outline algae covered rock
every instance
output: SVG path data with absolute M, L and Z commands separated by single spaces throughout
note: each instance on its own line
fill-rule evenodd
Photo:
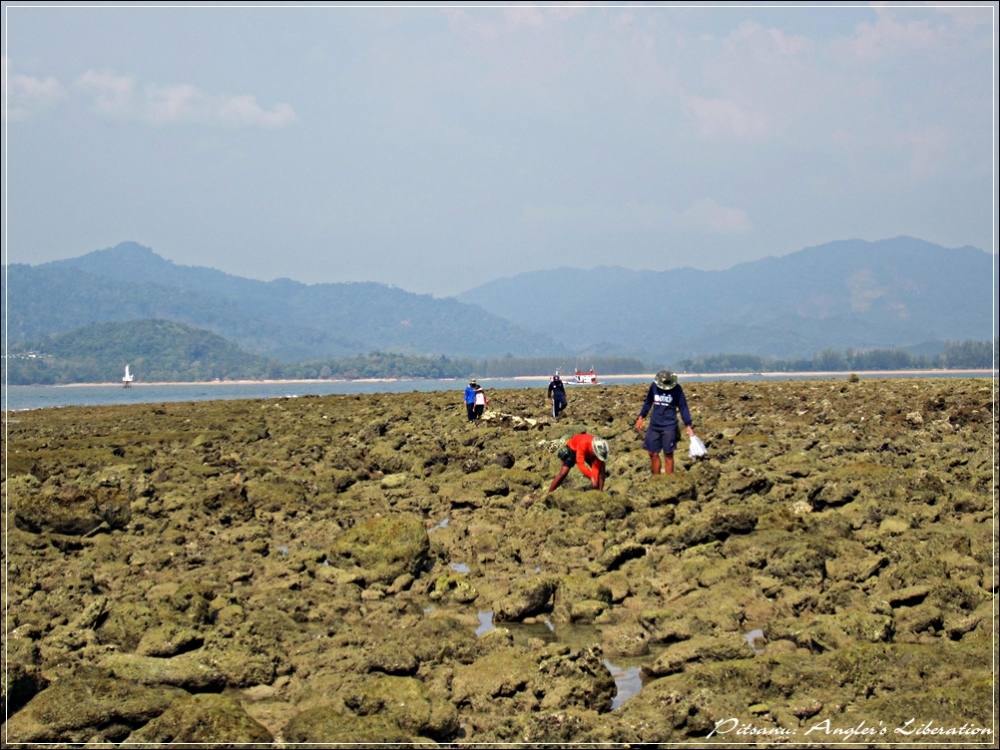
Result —
M 600 492 L 590 489 L 572 489 L 568 487 L 562 487 L 546 497 L 546 503 L 558 508 L 571 516 L 580 516 L 591 513 L 598 513 L 608 518 L 616 519 L 625 517 L 631 510 L 631 506 L 626 498 L 607 492 Z
M 655 676 L 667 675 L 682 671 L 688 663 L 710 661 L 723 661 L 751 657 L 751 651 L 745 642 L 737 636 L 695 636 L 672 645 L 662 652 L 653 663 L 645 668 L 648 673 Z
M 543 494 L 558 466 L 547 447 L 570 426 L 539 420 L 530 434 L 517 428 L 546 410 L 539 389 L 497 392 L 497 408 L 517 417 L 469 425 L 456 393 L 377 394 L 269 400 L 31 410 L 9 420 L 12 474 L 2 485 L 13 512 L 9 543 L 7 676 L 10 739 L 65 743 L 269 744 L 228 695 L 285 744 L 554 742 L 565 746 L 699 742 L 722 716 L 770 728 L 800 727 L 829 718 L 835 727 L 929 716 L 938 723 L 989 725 L 994 577 L 990 506 L 993 389 L 984 379 L 925 379 L 804 382 L 692 383 L 687 396 L 713 447 L 708 461 L 677 460 L 675 474 L 654 477 L 631 424 L 645 386 L 598 387 L 577 391 L 570 408 L 580 428 L 615 436 L 604 493 L 591 490 L 576 469 L 555 493 Z M 925 415 L 922 430 L 905 422 L 914 409 Z M 132 518 L 114 510 L 127 499 Z
M 180 687 L 190 690 L 205 690 L 221 688 L 224 683 L 223 677 L 219 670 L 205 660 L 204 655 L 195 651 L 170 658 L 163 658 L 133 654 L 107 654 L 100 662 L 101 666 L 108 670 L 112 675 L 144 685 L 168 685 Z
M 525 580 L 518 580 L 514 585 L 510 594 L 497 602 L 494 607 L 494 617 L 496 621 L 519 621 L 527 617 L 547 611 L 551 608 L 551 601 L 556 589 L 556 581 L 547 577 L 539 577 Z
M 122 487 L 119 478 L 53 486 L 39 484 L 35 478 L 29 475 L 11 478 L 6 489 L 9 506 L 15 525 L 20 529 L 34 533 L 49 532 L 71 536 L 85 535 L 99 528 L 118 529 L 125 527 L 131 518 L 131 503 L 128 487 Z
M 13 714 L 50 683 L 43 675 L 39 665 L 39 648 L 35 642 L 25 637 L 11 637 L 4 644 L 4 670 L 6 677 L 3 684 L 3 704 L 6 715 Z
M 238 743 L 242 747 L 267 747 L 273 744 L 274 738 L 266 728 L 247 714 L 238 702 L 227 696 L 214 694 L 186 695 L 176 700 L 162 714 L 131 734 L 127 740 L 128 744 L 200 743 Z
M 390 584 L 403 573 L 418 576 L 427 560 L 430 543 L 423 523 L 418 516 L 405 514 L 374 517 L 361 522 L 343 533 L 331 543 L 329 555 L 330 563 L 343 569 L 358 567 L 366 583 L 381 583 Z
M 609 571 L 617 569 L 626 561 L 640 557 L 646 554 L 646 548 L 640 544 L 633 542 L 624 542 L 626 543 L 612 545 L 605 549 L 598 559 L 595 562 L 598 571 Z
M 526 651 L 503 646 L 485 655 L 469 665 L 455 668 L 452 686 L 452 700 L 460 705 L 467 705 L 478 710 L 485 709 L 499 699 L 517 699 L 515 705 L 531 705 L 535 699 L 526 691 L 538 673 L 537 663 Z
M 452 682 L 452 700 L 458 704 L 480 709 L 492 704 L 495 710 L 512 715 L 527 709 L 555 710 L 576 707 L 605 711 L 609 709 L 616 689 L 614 679 L 603 662 L 601 649 L 594 647 L 579 649 L 553 644 L 540 653 L 530 653 L 501 638 L 495 648 L 469 665 L 456 668 Z
M 344 711 L 342 706 L 334 704 L 313 707 L 298 713 L 286 724 L 281 733 L 285 741 L 293 743 L 313 743 L 323 746 L 334 746 L 343 744 L 362 745 L 366 744 L 411 743 L 416 739 L 400 726 L 389 716 L 382 714 L 367 716 L 360 716 Z
M 418 741 L 422 738 L 443 741 L 453 739 L 459 731 L 458 713 L 440 686 L 411 677 L 371 674 L 359 677 L 348 675 L 337 676 L 333 689 L 322 691 L 330 697 L 324 702 L 304 710 L 292 717 L 281 733 L 285 741 L 322 743 L 326 745 L 344 743 L 404 743 Z
M 189 626 L 177 623 L 166 623 L 150 629 L 144 633 L 136 648 L 138 654 L 146 656 L 169 657 L 191 648 L 196 648 L 202 644 L 202 636 Z
M 156 627 L 160 620 L 154 609 L 144 602 L 119 601 L 109 605 L 109 610 L 103 622 L 98 625 L 96 632 L 99 642 L 114 645 L 125 651 L 135 650 L 149 629 Z
M 382 675 L 372 675 L 341 690 L 338 696 L 350 711 L 361 716 L 379 715 L 388 719 L 410 734 L 429 737 L 439 740 L 447 740 L 455 736 L 459 727 L 457 711 L 450 702 L 427 684 L 413 677 Z
M 682 525 L 677 529 L 670 529 L 664 539 L 669 541 L 676 547 L 682 549 L 714 541 L 723 540 L 734 534 L 748 534 L 756 527 L 758 519 L 756 514 L 749 509 L 721 509 L 708 513 L 704 513 Z
M 181 689 L 164 686 L 151 687 L 129 681 L 112 679 L 101 676 L 80 676 L 60 680 L 39 693 L 20 711 L 12 716 L 4 726 L 5 739 L 9 742 L 81 742 L 89 740 L 99 729 L 114 726 L 125 727 L 125 734 L 161 714 L 178 698 L 186 694 Z

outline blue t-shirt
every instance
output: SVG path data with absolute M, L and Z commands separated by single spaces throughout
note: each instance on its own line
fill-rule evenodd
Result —
M 677 422 L 676 412 L 679 408 L 684 425 L 690 426 L 692 422 L 690 414 L 682 388 L 679 384 L 668 390 L 661 389 L 655 382 L 651 384 L 639 416 L 645 418 L 652 408 L 649 425 L 650 429 L 661 430 L 675 427 Z
M 464 392 L 465 404 L 474 404 L 475 400 L 476 389 L 470 385 L 466 387 Z

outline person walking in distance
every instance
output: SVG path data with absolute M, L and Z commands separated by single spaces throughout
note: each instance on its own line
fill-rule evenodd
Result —
M 547 397 L 552 403 L 552 416 L 557 419 L 560 414 L 567 406 L 567 401 L 565 387 L 557 370 L 552 377 L 548 386 Z
M 476 384 L 475 388 L 473 412 L 474 420 L 480 420 L 489 402 L 484 390 L 480 385 Z
M 473 421 L 475 418 L 474 410 L 476 389 L 478 385 L 475 379 L 471 379 L 464 390 L 464 399 L 467 411 L 467 417 L 468 421 Z
M 644 427 L 644 419 L 651 410 L 649 426 L 645 433 L 644 446 L 649 453 L 652 474 L 657 475 L 661 473 L 660 451 L 664 453 L 662 470 L 669 475 L 674 472 L 674 452 L 678 437 L 677 411 L 679 411 L 688 436 L 694 435 L 691 417 L 682 387 L 678 383 L 676 375 L 668 370 L 660 370 L 651 384 L 635 425 L 636 429 L 641 433 Z

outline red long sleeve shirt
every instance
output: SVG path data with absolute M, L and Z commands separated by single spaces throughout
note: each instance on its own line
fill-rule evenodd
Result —
M 586 433 L 581 433 L 572 437 L 566 444 L 576 455 L 576 464 L 578 469 L 589 478 L 596 481 L 603 464 L 593 451 L 593 435 Z

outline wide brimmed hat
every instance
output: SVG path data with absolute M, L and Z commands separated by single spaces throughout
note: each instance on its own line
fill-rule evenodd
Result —
M 607 461 L 609 453 L 609 447 L 608 443 L 605 439 L 595 436 L 592 441 L 592 449 L 597 458 L 603 462 Z
M 657 372 L 655 376 L 655 382 L 658 387 L 665 390 L 669 390 L 678 384 L 677 376 L 669 370 L 664 369 Z

